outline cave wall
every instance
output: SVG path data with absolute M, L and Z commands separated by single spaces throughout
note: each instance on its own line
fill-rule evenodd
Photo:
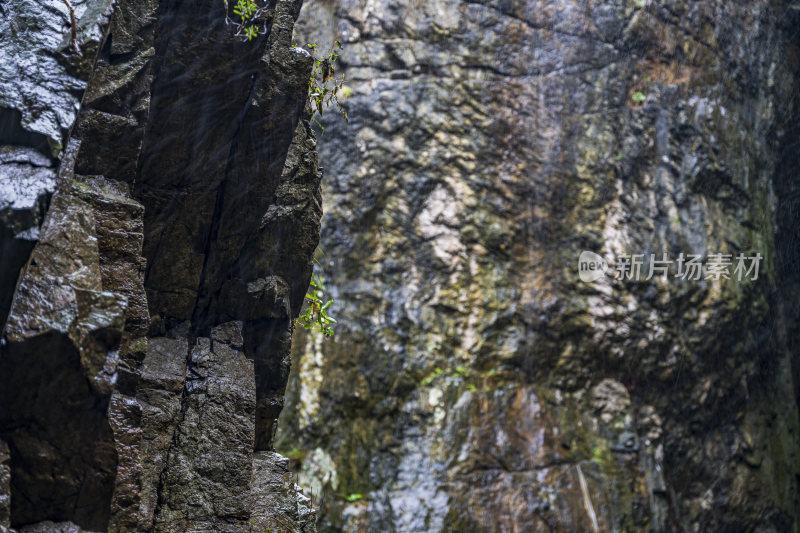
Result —
M 80 55 L 72 50 L 68 12 L 64 3 L 2 2 L 4 37 L 0 118 L 0 218 L 2 241 L 0 318 L 5 322 L 0 350 L 0 532 L 106 531 L 131 532 L 314 530 L 314 515 L 287 468 L 286 460 L 271 450 L 288 374 L 291 333 L 311 274 L 312 254 L 318 242 L 321 212 L 320 177 L 306 94 L 312 56 L 292 46 L 292 29 L 302 2 L 278 0 L 263 14 L 264 36 L 243 43 L 225 21 L 225 3 L 215 0 L 188 3 L 176 0 L 74 1 Z
M 295 337 L 293 373 L 279 432 L 279 448 L 294 457 L 302 481 L 321 494 L 321 531 L 799 531 L 797 390 L 799 298 L 797 140 L 800 9 L 791 1 L 728 2 L 713 0 L 563 0 L 307 1 L 298 23 L 298 40 L 326 47 L 338 36 L 344 45 L 338 70 L 351 90 L 343 103 L 351 120 L 327 113 L 320 143 L 328 205 L 322 232 L 323 265 L 339 325 L 333 341 L 301 332 Z M 622 254 L 763 254 L 757 281 L 660 279 L 579 281 L 578 256 L 584 250 L 600 253 L 613 263 Z

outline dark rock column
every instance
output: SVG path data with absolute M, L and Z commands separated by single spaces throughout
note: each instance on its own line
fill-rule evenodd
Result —
M 98 221 L 92 204 L 99 201 L 99 192 L 78 181 L 64 184 L 64 189 L 54 195 L 39 241 L 18 286 L 5 331 L 5 344 L 0 362 L 0 431 L 11 450 L 11 524 L 31 524 L 48 518 L 73 521 L 92 531 L 107 528 L 118 457 L 113 432 L 106 415 L 110 395 L 117 387 L 119 351 L 129 300 L 124 293 L 103 290 L 100 253 L 98 246 Z M 123 198 L 106 198 L 113 202 L 131 202 Z
M 142 434 L 139 461 L 141 476 L 140 511 L 137 530 L 151 531 L 158 502 L 161 473 L 166 469 L 167 459 L 181 412 L 181 399 L 186 377 L 186 356 L 188 352 L 188 343 L 186 338 L 149 338 L 147 348 L 147 354 L 143 362 L 137 399 L 142 409 L 141 430 Z
M 181 401 L 181 409 L 165 468 L 161 475 L 161 498 L 155 518 L 154 532 L 202 530 L 225 532 L 240 532 L 246 529 L 251 512 L 249 495 L 255 430 L 255 382 L 253 364 L 242 352 L 241 322 L 233 322 L 213 328 L 210 338 L 198 338 L 191 351 L 186 370 L 187 379 Z
M 285 503 L 303 500 L 294 484 L 273 485 L 252 476 L 270 476 L 279 455 L 260 455 L 259 468 L 254 467 L 254 450 L 269 450 L 287 378 L 291 332 L 311 274 L 311 256 L 318 240 L 321 203 L 315 145 L 306 104 L 311 58 L 307 52 L 292 48 L 291 34 L 301 1 L 274 1 L 262 20 L 269 32 L 251 42 L 241 42 L 226 23 L 223 1 L 122 0 L 109 4 L 75 1 L 76 12 L 95 15 L 90 39 L 80 40 L 84 56 L 64 59 L 68 72 L 82 74 L 73 89 L 85 89 L 77 119 L 61 108 L 75 105 L 73 90 L 41 105 L 49 130 L 30 126 L 39 109 L 22 108 L 7 134 L 26 146 L 0 151 L 0 183 L 4 252 L 29 233 L 33 243 L 0 270 L 10 309 L 0 355 L 0 442 L 9 442 L 10 461 L 3 455 L 0 479 L 0 525 L 27 531 L 243 531 L 258 506 L 257 520 L 271 520 L 274 513 L 259 502 L 276 489 Z M 40 150 L 59 145 L 72 128 L 57 177 Z M 293 515 L 297 530 L 310 531 L 314 520 L 299 510 Z M 40 234 L 36 233 L 55 182 L 57 187 Z M 31 17 L 25 6 L 9 24 Z

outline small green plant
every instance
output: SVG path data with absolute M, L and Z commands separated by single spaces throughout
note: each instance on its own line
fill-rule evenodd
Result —
M 444 373 L 443 369 L 439 367 L 436 367 L 433 372 L 424 378 L 420 381 L 420 385 L 424 387 L 430 385 L 433 380 Z
M 475 370 L 461 365 L 444 369 L 437 367 L 419 382 L 420 387 L 426 387 L 432 384 L 434 381 L 444 377 L 448 377 L 460 380 L 466 387 L 469 392 L 475 392 L 479 389 L 475 382 L 483 382 L 483 390 L 488 391 L 492 389 L 487 385 L 496 379 L 499 375 L 498 371 L 494 368 L 481 372 Z
M 305 457 L 305 452 L 297 447 L 293 447 L 287 451 L 283 452 L 283 455 L 293 460 L 298 462 L 302 462 Z
M 228 0 L 223 0 L 225 6 L 226 16 L 226 24 L 232 24 L 235 28 L 235 36 L 247 41 L 254 39 L 259 35 L 265 34 L 267 30 L 266 25 L 261 26 L 260 18 L 266 11 L 266 7 L 259 7 L 256 3 L 251 0 L 238 0 L 233 8 L 233 12 L 239 20 L 229 18 L 229 5 Z
M 310 282 L 310 286 L 305 296 L 305 300 L 307 304 L 305 312 L 298 317 L 297 323 L 306 329 L 319 329 L 326 336 L 331 337 L 335 334 L 332 325 L 338 322 L 329 315 L 327 311 L 335 300 L 327 296 L 323 275 L 314 273 Z M 322 269 L 321 265 L 315 256 L 314 261 L 317 266 Z
M 642 103 L 646 100 L 646 96 L 640 91 L 637 91 L 632 94 L 631 98 L 633 102 L 638 103 Z
M 602 465 L 603 463 L 603 450 L 599 447 L 595 446 L 592 450 L 592 462 Z
M 351 493 L 344 499 L 349 502 L 354 502 L 359 500 L 363 498 L 363 495 L 358 493 Z
M 335 39 L 334 43 L 326 54 L 320 57 L 314 55 L 318 47 L 316 42 L 307 44 L 314 58 L 314 66 L 309 81 L 309 94 L 315 114 L 322 116 L 324 109 L 334 103 L 346 121 L 349 120 L 346 112 L 339 101 L 340 90 L 345 99 L 352 94 L 352 89 L 344 85 L 344 74 L 340 78 L 336 78 L 336 61 L 339 56 L 337 51 L 343 48 L 339 40 Z M 324 133 L 324 128 L 317 119 L 317 123 Z

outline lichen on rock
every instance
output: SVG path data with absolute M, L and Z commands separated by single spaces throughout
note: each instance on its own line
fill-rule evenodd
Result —
M 312 335 L 296 335 L 293 369 L 312 369 L 292 376 L 279 432 L 280 449 L 328 454 L 339 486 L 321 483 L 332 476 L 315 462 L 298 466 L 309 482 L 326 487 L 320 531 L 681 531 L 798 530 L 798 495 L 797 404 L 798 288 L 796 138 L 799 11 L 792 2 L 722 3 L 713 1 L 515 2 L 443 0 L 434 2 L 307 1 L 298 23 L 299 41 L 326 43 L 339 36 L 345 48 L 339 61 L 351 92 L 344 104 L 351 121 L 326 115 L 319 149 L 329 175 L 324 190 L 328 204 L 321 240 L 330 287 L 340 303 L 338 335 L 319 350 Z M 757 281 L 660 279 L 620 282 L 607 275 L 593 284 L 578 279 L 577 260 L 584 249 L 611 259 L 626 254 L 762 254 L 764 271 Z

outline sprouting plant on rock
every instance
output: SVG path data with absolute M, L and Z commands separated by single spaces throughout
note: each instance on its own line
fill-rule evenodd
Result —
M 225 6 L 226 20 L 226 24 L 232 24 L 236 30 L 234 35 L 247 41 L 251 40 L 267 32 L 266 24 L 262 25 L 260 19 L 267 9 L 266 7 L 261 7 L 252 0 L 237 0 L 233 8 L 234 19 L 230 18 L 229 13 L 229 0 L 223 0 Z
M 305 301 L 307 305 L 305 312 L 298 317 L 297 323 L 306 329 L 318 329 L 323 335 L 331 337 L 334 335 L 333 325 L 337 321 L 328 314 L 328 310 L 335 300 L 327 295 L 323 276 L 319 274 L 314 273 L 310 282 L 310 286 L 305 296 Z M 315 257 L 314 261 L 321 269 L 321 265 Z
M 478 388 L 475 383 L 483 383 L 482 388 L 486 391 L 490 390 L 489 383 L 498 377 L 498 371 L 494 368 L 481 372 L 460 365 L 459 366 L 443 368 L 437 366 L 422 379 L 418 384 L 422 387 L 427 387 L 431 385 L 436 381 L 443 378 L 451 378 L 466 383 L 467 389 L 471 392 L 475 392 Z
M 344 73 L 340 78 L 336 78 L 336 61 L 339 56 L 337 50 L 343 49 L 340 40 L 336 39 L 326 55 L 319 57 L 314 55 L 318 47 L 316 42 L 307 44 L 314 58 L 314 67 L 309 82 L 309 96 L 315 113 L 322 115 L 324 109 L 333 103 L 337 105 L 338 109 L 347 122 L 348 117 L 338 98 L 340 92 L 344 86 Z M 317 120 L 318 125 L 324 129 Z

